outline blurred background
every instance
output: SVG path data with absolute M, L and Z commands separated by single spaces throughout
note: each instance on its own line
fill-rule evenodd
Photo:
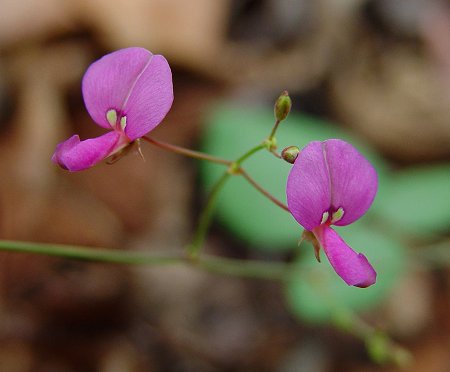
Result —
M 131 267 L 0 252 L 0 371 L 107 371 L 395 371 L 393 364 L 380 365 L 384 352 L 354 336 L 340 315 L 356 316 L 381 329 L 414 356 L 406 371 L 450 371 L 450 259 L 450 7 L 447 1 L 427 0 L 85 0 L 0 0 L 0 238 L 149 251 L 180 250 L 189 242 L 208 189 L 223 169 L 218 165 L 202 164 L 143 144 L 145 162 L 133 153 L 111 166 L 104 164 L 73 175 L 56 167 L 50 160 L 56 144 L 77 132 L 82 139 L 102 134 L 85 111 L 80 86 L 85 69 L 97 58 L 119 48 L 139 45 L 167 58 L 173 70 L 175 102 L 165 121 L 152 134 L 157 139 L 206 151 L 232 159 L 267 136 L 273 124 L 273 102 L 287 88 L 293 100 L 293 111 L 278 131 L 279 148 L 335 137 L 349 140 L 373 162 L 380 176 L 380 191 L 371 211 L 355 225 L 338 231 L 352 247 L 365 253 L 378 271 L 378 284 L 366 290 L 347 288 L 325 263 L 314 262 L 311 245 L 296 246 L 301 230 L 284 211 L 279 210 L 237 178 L 223 192 L 206 249 L 210 253 L 231 257 L 291 261 L 299 270 L 287 284 L 223 277 L 183 267 Z M 288 165 L 264 153 L 248 163 L 248 170 L 260 183 L 283 200 Z

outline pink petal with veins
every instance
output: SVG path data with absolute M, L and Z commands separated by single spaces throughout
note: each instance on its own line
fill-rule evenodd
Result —
M 331 182 L 331 209 L 335 211 L 342 206 L 344 213 L 343 218 L 333 224 L 341 226 L 347 225 L 357 220 L 364 215 L 371 205 L 376 195 L 378 184 L 376 171 L 369 161 L 362 156 L 353 146 L 346 142 L 336 139 L 330 139 L 323 143 L 324 154 L 329 170 Z
M 300 224 L 306 229 L 311 231 L 321 223 L 323 213 L 329 209 L 331 201 L 331 196 L 330 181 L 326 163 L 323 155 L 322 142 L 315 141 L 308 144 L 299 154 L 292 168 L 288 177 L 286 190 L 288 207 L 291 213 L 297 221 Z
M 94 121 L 99 125 L 107 129 L 111 129 L 111 124 L 107 121 L 106 114 L 110 109 L 121 110 L 126 102 L 135 83 L 139 76 L 146 67 L 153 56 L 150 52 L 142 48 L 125 48 L 106 55 L 90 65 L 85 74 L 82 81 L 82 91 L 85 104 L 88 111 Z
M 135 85 L 122 112 L 127 116 L 127 125 L 124 131 L 130 139 L 132 141 L 143 136 L 156 127 L 164 118 L 170 109 L 173 102 L 173 96 L 172 77 L 170 68 L 165 58 L 160 55 L 155 55 L 140 76 Z
M 109 110 L 116 110 L 119 121 L 121 116 L 127 116 L 125 132 L 131 141 L 144 135 L 150 131 L 161 122 L 171 107 L 173 100 L 173 91 L 171 70 L 165 58 L 160 55 L 154 55 L 145 49 L 134 47 L 120 50 L 106 55 L 91 65 L 83 76 L 82 91 L 86 107 L 93 120 L 99 125 L 110 130 L 112 125 L 107 120 L 106 115 Z

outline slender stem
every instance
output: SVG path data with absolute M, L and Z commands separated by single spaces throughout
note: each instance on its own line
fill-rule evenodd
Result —
M 281 121 L 277 119 L 268 138 L 269 141 L 273 140 L 273 139 L 275 135 L 279 125 Z
M 220 191 L 226 182 L 232 175 L 227 169 L 213 187 L 208 197 L 203 210 L 202 210 L 197 228 L 195 232 L 194 237 L 192 242 L 187 248 L 188 256 L 194 259 L 198 257 L 201 249 L 205 240 L 206 235 L 211 222 L 211 220 L 217 197 Z
M 236 160 L 230 164 L 228 169 L 214 185 L 209 195 L 203 210 L 201 213 L 198 225 L 192 242 L 187 248 L 188 256 L 192 259 L 197 259 L 200 254 L 208 229 L 210 225 L 216 200 L 219 192 L 227 181 L 232 175 L 239 174 L 241 171 L 240 165 L 247 159 L 255 153 L 265 148 L 264 142 L 250 149 Z
M 54 244 L 46 244 L 40 243 L 0 240 L 0 250 L 26 253 L 39 254 L 83 260 L 123 264 L 140 265 L 155 265 L 176 264 L 184 262 L 184 258 L 177 254 L 170 255 L 166 253 L 164 255 L 150 254 L 144 252 L 134 251 L 126 251 L 111 249 L 82 247 L 78 246 Z
M 195 151 L 174 145 L 160 141 L 158 141 L 145 135 L 142 139 L 156 146 L 164 149 L 173 152 L 193 158 L 210 161 L 216 163 L 230 166 L 235 164 L 235 167 L 239 167 L 239 165 L 249 157 L 258 151 L 266 147 L 264 143 L 256 146 L 250 150 L 234 162 L 223 159 L 207 154 Z M 247 179 L 250 184 L 272 201 L 283 209 L 288 210 L 287 206 L 271 195 L 264 189 L 252 178 L 249 175 L 244 169 L 240 168 L 237 174 L 242 174 Z M 270 150 L 276 157 L 282 157 L 274 150 Z
M 280 159 L 282 159 L 282 158 L 281 154 L 276 151 L 275 149 L 271 149 L 270 152 L 271 153 L 276 157 Z
M 287 278 L 290 266 L 286 263 L 282 262 L 268 262 L 252 260 L 235 259 L 203 255 L 198 261 L 194 261 L 194 264 L 203 269 L 211 272 L 240 277 L 255 278 L 271 280 L 282 281 Z
M 239 168 L 242 163 L 251 156 L 257 152 L 261 150 L 266 148 L 266 144 L 264 143 L 262 143 L 254 147 L 249 150 L 235 161 L 231 164 L 235 169 Z
M 252 260 L 246 260 L 218 257 L 210 255 L 199 257 L 195 260 L 178 253 L 170 254 L 157 254 L 146 252 L 129 251 L 68 245 L 25 242 L 16 241 L 0 240 L 0 250 L 14 252 L 47 255 L 96 262 L 136 265 L 170 265 L 181 264 L 190 266 L 214 273 L 232 276 L 271 280 L 283 280 L 288 272 L 289 264 L 282 262 L 264 262 Z
M 398 366 L 405 367 L 409 365 L 412 360 L 410 352 L 394 341 L 386 334 L 372 325 L 368 323 L 354 312 L 347 308 L 342 308 L 337 311 L 333 320 L 333 323 L 336 328 L 343 330 L 361 339 L 365 342 L 367 350 L 372 360 L 380 364 L 393 363 Z
M 278 206 L 283 209 L 289 212 L 289 209 L 287 205 L 283 203 L 272 195 L 255 181 L 242 167 L 240 170 L 240 174 L 256 189 L 266 197 Z
M 266 141 L 253 147 L 241 156 L 236 161 L 230 161 L 199 152 L 156 140 L 147 136 L 141 138 L 151 144 L 172 152 L 201 160 L 205 160 L 220 164 L 227 165 L 228 169 L 217 182 L 213 187 L 209 195 L 204 208 L 200 216 L 199 223 L 195 232 L 192 243 L 187 248 L 188 255 L 192 260 L 198 257 L 204 242 L 211 220 L 218 193 L 231 175 L 242 174 L 248 181 L 255 188 L 283 209 L 288 210 L 286 206 L 271 195 L 249 176 L 247 172 L 241 168 L 241 164 L 247 159 L 260 150 L 267 148 Z
M 375 328 L 371 325 L 367 323 L 356 314 L 356 313 L 345 307 L 335 307 L 333 316 L 332 321 L 335 327 L 347 332 L 353 335 L 362 339 L 366 339 L 372 335 L 376 332 Z
M 166 142 L 158 141 L 148 136 L 145 136 L 141 138 L 149 143 L 154 145 L 158 147 L 169 151 L 196 159 L 209 161 L 214 163 L 226 165 L 230 166 L 233 162 L 228 160 L 216 157 L 211 155 L 196 151 L 188 149 L 178 146 L 167 143 Z

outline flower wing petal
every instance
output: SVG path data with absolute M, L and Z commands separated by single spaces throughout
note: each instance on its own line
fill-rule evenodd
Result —
M 149 51 L 143 48 L 132 47 L 130 48 L 122 49 L 106 55 L 89 66 L 83 78 L 82 85 L 83 98 L 87 109 L 90 115 L 95 122 L 102 127 L 109 129 L 112 128 L 106 117 L 106 113 L 112 109 L 121 111 L 135 85 L 136 81 L 148 65 L 153 56 Z
M 347 225 L 359 219 L 368 209 L 374 200 L 377 189 L 377 175 L 376 171 L 369 161 L 362 156 L 353 146 L 344 141 L 336 139 L 331 139 L 323 142 L 325 156 L 330 174 L 331 182 L 331 205 L 334 210 L 342 207 L 344 211 L 344 216 L 334 225 Z
M 136 82 L 124 107 L 123 112 L 127 117 L 127 124 L 125 132 L 132 141 L 141 137 L 156 127 L 164 118 L 171 107 L 173 100 L 173 95 L 172 74 L 167 60 L 162 55 L 155 55 L 139 77 Z
M 314 141 L 309 144 L 301 151 L 294 164 L 288 176 L 286 192 L 288 206 L 291 213 L 297 221 L 306 229 L 311 231 L 321 223 L 323 213 L 329 209 L 330 205 L 330 181 L 326 163 L 323 155 L 322 142 Z
M 119 132 L 113 131 L 96 138 L 80 141 L 79 135 L 74 135 L 67 140 L 57 145 L 55 152 L 52 157 L 53 162 L 70 171 L 80 171 L 91 167 L 122 147 L 120 139 L 121 136 Z
M 358 253 L 351 249 L 337 233 L 327 225 L 322 225 L 314 230 L 314 233 L 324 250 L 330 263 L 337 274 L 350 286 L 355 286 L 364 288 L 376 283 L 376 272 L 363 254 Z

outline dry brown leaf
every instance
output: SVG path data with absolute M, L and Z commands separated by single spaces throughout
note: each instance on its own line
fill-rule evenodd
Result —
M 216 54 L 223 43 L 225 28 L 227 20 L 227 12 L 230 0 L 192 0 L 188 1 L 180 0 L 115 0 L 113 6 L 110 0 L 86 0 L 77 2 L 79 18 L 88 23 L 97 31 L 104 43 L 112 49 L 116 49 L 131 46 L 140 46 L 145 47 L 156 53 L 165 55 L 173 63 L 195 67 L 211 61 L 211 55 Z
M 19 1 L 13 0 L 2 0 L 0 16 L 0 47 L 4 47 L 16 43 L 33 39 L 44 38 L 52 34 L 70 29 L 72 25 L 70 7 L 71 1 L 47 0 L 23 0 Z
M 380 148 L 394 158 L 412 161 L 442 157 L 450 154 L 450 108 L 448 100 L 436 78 L 434 71 L 430 69 L 426 59 L 413 50 L 399 46 L 384 50 L 381 56 L 368 46 L 363 47 L 345 66 L 334 73 L 332 84 L 335 110 L 341 120 L 371 140 Z

